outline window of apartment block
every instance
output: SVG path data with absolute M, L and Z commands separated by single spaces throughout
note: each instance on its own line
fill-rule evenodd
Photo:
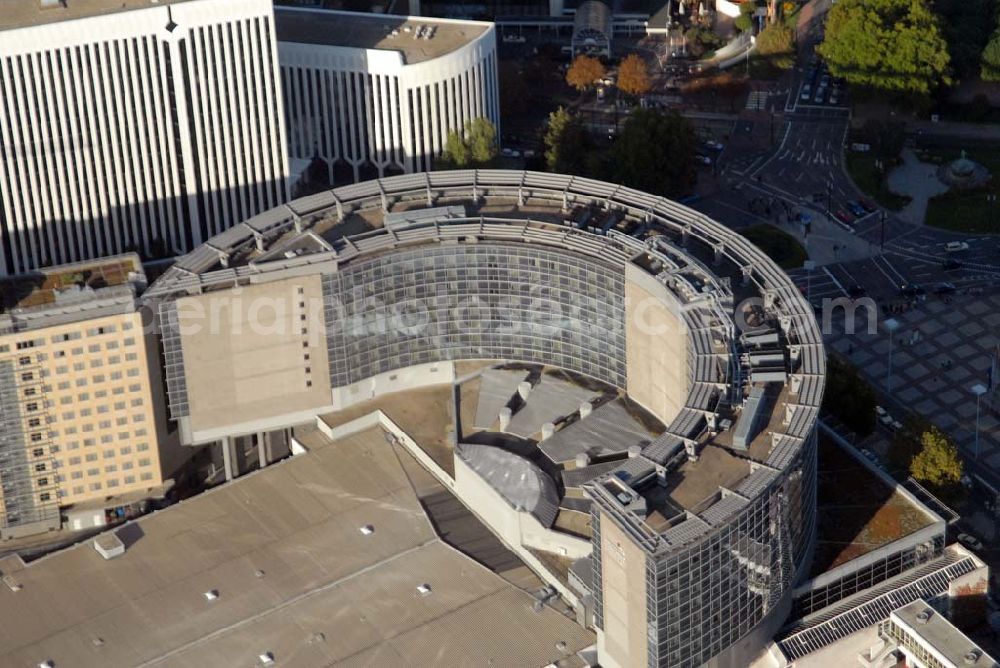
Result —
M 146 481 L 151 480 L 153 476 L 151 472 L 145 472 L 140 475 L 141 480 Z

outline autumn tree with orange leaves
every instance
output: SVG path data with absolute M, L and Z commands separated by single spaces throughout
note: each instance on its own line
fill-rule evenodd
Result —
M 629 95 L 639 96 L 648 93 L 652 87 L 646 62 L 636 54 L 630 54 L 621 61 L 619 66 L 617 83 L 618 89 Z
M 605 68 L 599 59 L 584 55 L 579 55 L 573 61 L 566 74 L 566 79 L 567 83 L 582 93 L 591 87 L 605 76 Z

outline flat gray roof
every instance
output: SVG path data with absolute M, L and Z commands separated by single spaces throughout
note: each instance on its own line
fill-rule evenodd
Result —
M 892 612 L 890 617 L 894 623 L 901 623 L 907 627 L 909 634 L 919 639 L 921 644 L 934 650 L 953 666 L 968 666 L 972 668 L 994 668 L 998 665 L 995 660 L 923 599 L 918 599 Z
M 444 21 L 415 17 L 336 11 L 275 7 L 277 41 L 320 45 L 397 51 L 402 54 L 405 64 L 413 64 L 433 59 L 452 52 L 479 37 L 491 27 L 491 23 Z M 418 35 L 427 34 L 428 27 L 433 31 L 428 39 Z
M 0 570 L 23 588 L 18 591 L 0 585 L 0 665 L 33 666 L 50 659 L 58 667 L 255 665 L 259 654 L 270 651 L 281 666 L 354 665 L 544 665 L 593 644 L 593 635 L 549 607 L 534 613 L 531 596 L 437 539 L 396 451 L 386 442 L 380 429 L 372 429 L 310 451 L 158 512 L 116 531 L 128 548 L 115 560 L 105 561 L 89 541 L 24 566 L 16 556 L 0 561 Z M 359 529 L 369 523 L 375 531 L 366 537 Z M 423 596 L 416 587 L 429 583 L 431 592 Z M 218 592 L 215 601 L 205 597 L 210 589 Z M 565 641 L 565 653 L 555 646 Z
M 127 11 L 154 8 L 186 2 L 190 0 L 159 0 L 155 3 L 150 0 L 66 0 L 65 6 L 56 0 L 49 6 L 43 8 L 40 0 L 2 0 L 0 11 L 0 30 L 5 30 L 22 28 Z

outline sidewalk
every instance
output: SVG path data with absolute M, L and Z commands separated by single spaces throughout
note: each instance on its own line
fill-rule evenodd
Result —
M 971 147 L 984 142 L 1000 144 L 1000 125 L 945 121 L 935 123 L 930 121 L 910 121 L 905 124 L 905 129 L 908 134 L 924 137 L 943 138 L 969 141 Z

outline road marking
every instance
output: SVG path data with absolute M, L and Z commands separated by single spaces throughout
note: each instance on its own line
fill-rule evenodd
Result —
M 825 264 L 822 268 L 823 270 L 831 280 L 845 296 L 849 296 L 846 290 L 836 277 L 830 272 Z
M 873 256 L 873 263 L 886 278 L 890 283 L 890 284 L 894 284 L 896 281 L 883 269 L 881 265 L 878 261 L 878 256 Z

